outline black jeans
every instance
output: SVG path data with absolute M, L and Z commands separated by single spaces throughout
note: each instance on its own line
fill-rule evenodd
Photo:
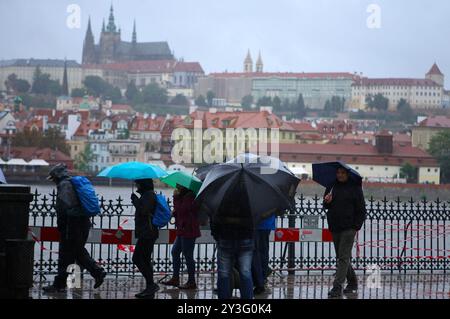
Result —
M 67 270 L 68 266 L 76 263 L 81 267 L 85 269 L 95 278 L 99 276 L 103 271 L 91 257 L 85 247 L 88 238 L 91 225 L 88 217 L 67 217 L 67 224 L 64 231 L 60 233 L 58 268 L 58 274 L 55 278 L 55 286 L 61 287 L 65 287 L 68 275 Z
M 349 285 L 357 285 L 357 280 L 356 275 L 352 267 L 351 262 L 351 255 L 354 242 L 357 231 L 352 229 L 339 232 L 332 232 L 333 239 L 337 260 L 337 269 L 333 286 L 342 287 L 343 283 L 344 285 L 346 278 Z
M 154 247 L 156 240 L 155 238 L 139 238 L 136 244 L 134 253 L 132 258 L 133 262 L 137 267 L 144 277 L 146 281 L 147 287 L 149 287 L 154 284 L 153 275 L 153 270 L 152 255 Z

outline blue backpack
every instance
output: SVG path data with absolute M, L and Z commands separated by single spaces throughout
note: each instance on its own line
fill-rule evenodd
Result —
M 100 208 L 99 201 L 95 192 L 94 188 L 92 184 L 86 177 L 81 176 L 77 176 L 70 179 L 73 186 L 77 194 L 85 215 L 92 217 L 100 214 Z
M 152 222 L 153 225 L 159 228 L 163 228 L 164 227 L 170 222 L 171 218 L 171 211 L 165 196 L 161 194 L 156 194 L 156 205 L 153 217 Z

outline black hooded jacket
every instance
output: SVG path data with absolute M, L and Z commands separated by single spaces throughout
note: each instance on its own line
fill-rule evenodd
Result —
M 324 207 L 326 211 L 329 228 L 331 232 L 339 232 L 351 229 L 358 231 L 361 229 L 367 215 L 362 187 L 350 182 L 344 183 L 336 182 L 332 189 L 328 188 L 325 192 L 325 196 L 332 191 L 332 199 L 331 203 L 327 204 L 324 201 Z
M 135 208 L 135 237 L 139 239 L 140 238 L 147 238 L 154 239 L 158 238 L 159 234 L 158 229 L 152 224 L 153 216 L 155 210 L 156 204 L 156 195 L 153 189 L 153 185 L 143 183 L 138 191 L 137 191 L 141 196 L 132 201 Z

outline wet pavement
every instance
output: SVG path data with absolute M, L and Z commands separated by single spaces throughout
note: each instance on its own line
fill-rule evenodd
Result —
M 366 275 L 358 275 L 360 288 L 357 294 L 345 296 L 344 298 L 355 299 L 450 299 L 450 274 L 382 274 L 380 282 L 376 284 Z M 49 282 L 36 282 L 31 291 L 32 298 L 37 299 L 135 299 L 134 295 L 143 290 L 145 284 L 142 277 L 110 276 L 99 289 L 93 290 L 93 280 L 85 278 L 82 282 L 82 288 L 76 289 L 68 289 L 65 293 L 47 294 L 42 292 L 41 287 L 47 285 Z M 332 285 L 333 275 L 277 275 L 270 276 L 267 285 L 267 291 L 255 299 L 326 299 L 328 291 Z M 156 293 L 155 299 L 216 299 L 217 295 L 214 292 L 216 277 L 210 274 L 203 274 L 198 276 L 198 289 L 189 291 L 180 290 L 176 288 L 170 288 L 160 285 L 160 291 Z M 236 289 L 233 294 L 238 297 L 240 293 Z M 155 277 L 159 280 L 163 277 Z

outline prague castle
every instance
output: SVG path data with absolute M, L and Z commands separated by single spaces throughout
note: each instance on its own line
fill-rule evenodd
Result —
M 116 27 L 113 8 L 111 5 L 110 13 L 107 26 L 103 23 L 99 44 L 95 44 L 95 42 L 91 26 L 91 22 L 89 18 L 88 26 L 83 46 L 82 59 L 82 64 L 103 64 L 129 61 L 156 60 L 173 60 L 174 58 L 167 42 L 137 42 L 137 38 L 136 23 L 134 23 L 133 32 L 131 42 L 122 41 L 121 36 L 121 29 Z

